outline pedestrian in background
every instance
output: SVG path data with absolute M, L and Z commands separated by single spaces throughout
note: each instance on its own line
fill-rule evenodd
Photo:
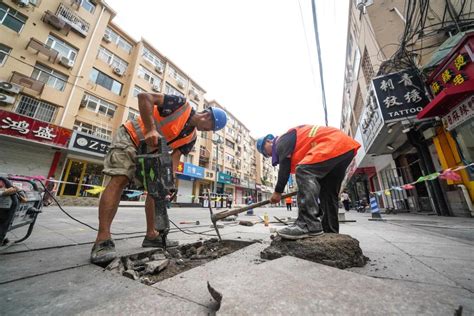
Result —
M 285 197 L 286 208 L 287 206 L 287 211 L 292 211 L 292 197 L 288 197 L 286 199 Z
M 227 208 L 232 208 L 233 199 L 232 194 L 229 194 L 227 197 Z
M 341 195 L 341 200 L 344 206 L 344 209 L 347 211 L 351 210 L 350 209 L 350 198 L 348 193 L 344 190 Z

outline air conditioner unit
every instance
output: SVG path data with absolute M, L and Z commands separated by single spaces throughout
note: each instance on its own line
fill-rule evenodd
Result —
M 17 85 L 9 82 L 7 81 L 1 81 L 0 79 L 0 90 L 15 94 L 17 94 L 19 93 L 21 88 Z
M 157 72 L 160 74 L 164 73 L 163 72 L 163 71 L 162 67 L 157 65 L 158 66 L 155 66 L 156 73 Z
M 108 43 L 112 42 L 110 41 L 112 40 L 110 35 L 108 34 L 104 34 L 102 39 L 106 42 Z
M 195 94 L 194 96 L 194 100 L 199 101 L 200 101 L 200 98 L 198 94 Z
M 119 76 L 123 76 L 124 74 L 124 70 L 118 67 L 115 67 L 113 70 L 113 72 Z
M 366 7 L 367 7 L 373 4 L 373 0 L 356 0 L 356 8 L 360 11 L 361 11 L 365 14 Z
M 74 62 L 75 61 L 71 60 L 65 56 L 61 56 L 59 59 L 59 63 L 65 67 L 68 68 L 68 69 L 73 67 L 74 66 Z
M 183 89 L 185 87 L 184 82 L 180 81 L 178 81 L 177 84 L 179 88 Z
M 17 0 L 13 1 L 19 6 L 21 7 L 25 7 L 29 6 L 29 2 L 30 4 L 29 0 Z
M 11 104 L 13 104 L 15 101 L 15 97 L 10 96 L 5 94 L 0 93 L 0 103 Z
M 152 88 L 152 90 L 156 92 L 160 92 L 160 87 L 157 85 L 153 85 Z

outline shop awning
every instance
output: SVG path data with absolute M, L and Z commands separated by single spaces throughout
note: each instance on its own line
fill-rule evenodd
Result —
M 448 113 L 450 109 L 456 106 L 470 95 L 474 93 L 474 80 L 468 80 L 463 84 L 456 87 L 450 87 L 440 92 L 417 116 L 418 120 L 419 119 L 427 118 L 437 116 L 442 116 Z

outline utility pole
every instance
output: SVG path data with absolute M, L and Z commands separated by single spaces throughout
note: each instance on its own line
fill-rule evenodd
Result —
M 213 142 L 216 147 L 216 159 L 215 174 L 214 193 L 217 193 L 217 188 L 218 178 L 219 166 L 218 168 L 219 163 L 218 158 L 219 160 L 219 145 L 222 144 L 222 143 L 219 136 L 217 134 L 217 139 L 213 140 Z
M 315 0 L 312 0 L 312 6 L 313 22 L 315 35 L 316 39 L 316 43 L 318 56 L 318 60 L 320 77 L 322 93 L 323 109 L 324 109 L 325 121 L 326 126 L 328 126 L 328 119 L 326 101 L 324 82 L 321 53 L 320 47 L 319 36 L 317 21 L 316 9 L 316 5 Z

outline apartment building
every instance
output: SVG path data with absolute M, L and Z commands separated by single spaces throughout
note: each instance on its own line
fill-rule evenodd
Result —
M 145 39 L 135 40 L 112 21 L 116 13 L 103 1 L 56 1 L 13 0 L 0 2 L 0 28 L 3 35 L 0 40 L 0 145 L 2 152 L 0 163 L 0 172 L 27 175 L 52 177 L 67 182 L 59 188 L 59 195 L 72 196 L 85 195 L 80 184 L 102 185 L 105 181 L 102 173 L 104 156 L 116 129 L 126 121 L 139 115 L 137 94 L 141 92 L 159 92 L 186 97 L 196 112 L 212 105 L 225 108 L 215 101 L 205 101 L 206 91 L 183 70 Z M 256 195 L 257 175 L 257 157 L 255 151 L 255 140 L 250 137 L 249 130 L 230 112 L 227 128 L 215 134 L 203 132 L 199 134 L 193 152 L 183 158 L 177 170 L 178 202 L 186 203 L 195 202 L 208 190 L 233 194 L 237 203 L 243 203 L 246 196 Z
M 442 71 L 436 68 L 444 63 L 443 58 L 449 59 L 444 64 L 454 63 L 456 49 L 461 50 L 470 43 L 470 31 L 473 26 L 471 19 L 474 13 L 461 2 L 445 1 L 441 2 L 431 1 L 424 4 L 400 0 L 387 2 L 358 0 L 351 1 L 348 20 L 345 80 L 342 102 L 341 129 L 361 143 L 362 147 L 349 169 L 345 185 L 350 190 L 353 200 L 369 200 L 370 192 L 376 192 L 375 196 L 380 207 L 417 211 L 431 211 L 441 215 L 454 215 L 463 212 L 474 197 L 473 182 L 473 171 L 468 168 L 461 171 L 462 181 L 443 181 L 438 179 L 414 183 L 412 189 L 401 189 L 404 184 L 416 182 L 421 177 L 449 168 L 469 164 L 470 159 L 462 159 L 463 153 L 457 149 L 465 147 L 464 158 L 470 155 L 464 140 L 473 137 L 465 134 L 458 141 L 444 129 L 440 115 L 424 115 L 428 110 L 435 107 L 437 93 L 443 89 L 462 84 L 461 93 L 447 89 L 445 93 L 449 95 L 442 103 L 444 108 L 435 113 L 447 114 L 452 107 L 472 94 L 466 74 L 462 80 L 440 79 Z M 472 56 L 457 69 L 453 66 L 449 73 L 454 78 L 457 72 L 470 73 Z M 467 187 L 468 194 L 459 185 Z M 435 86 L 444 86 L 435 91 Z M 466 50 L 461 56 L 467 56 Z

